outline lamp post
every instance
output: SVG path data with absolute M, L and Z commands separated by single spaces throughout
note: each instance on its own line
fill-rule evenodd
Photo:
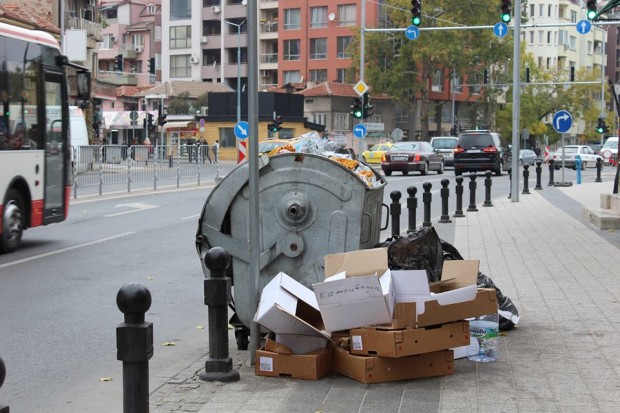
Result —
M 241 27 L 246 21 L 244 20 L 238 24 L 225 20 L 227 24 L 237 27 L 237 123 L 241 122 L 241 96 L 240 73 L 240 60 L 241 56 L 240 49 L 240 41 Z

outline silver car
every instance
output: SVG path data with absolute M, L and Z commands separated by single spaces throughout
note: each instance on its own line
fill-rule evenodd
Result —
M 440 137 L 432 137 L 430 143 L 437 153 L 443 154 L 444 160 L 444 166 L 454 166 L 454 149 L 456 146 L 458 141 L 458 137 L 446 136 L 448 137 L 440 136 Z
M 534 165 L 537 158 L 537 156 L 535 152 L 531 150 L 527 149 L 523 149 L 519 151 L 519 161 L 520 165 Z

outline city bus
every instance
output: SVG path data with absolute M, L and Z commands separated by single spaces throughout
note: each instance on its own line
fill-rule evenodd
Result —
M 85 68 L 68 61 L 67 57 L 62 55 L 58 41 L 48 33 L 20 28 L 0 22 L 0 104 L 2 108 L 0 115 L 0 253 L 14 252 L 20 245 L 24 229 L 60 222 L 67 218 L 70 192 L 70 129 L 68 71 L 74 75 L 74 85 L 76 99 L 83 101 L 90 99 L 90 72 Z

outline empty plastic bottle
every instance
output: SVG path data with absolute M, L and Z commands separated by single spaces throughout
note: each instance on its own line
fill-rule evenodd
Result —
M 470 345 L 468 348 L 468 359 L 472 361 L 483 362 L 488 362 L 495 361 L 498 355 L 499 337 L 498 339 L 499 332 L 498 313 L 491 314 L 475 318 L 470 320 Z

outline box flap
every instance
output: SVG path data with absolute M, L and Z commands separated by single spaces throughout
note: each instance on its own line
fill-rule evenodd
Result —
M 388 259 L 387 248 L 375 248 L 328 255 L 324 257 L 325 265 L 325 273 L 326 277 L 345 271 L 348 276 L 353 276 L 375 274 L 379 275 L 384 273 L 388 266 Z
M 479 260 L 444 260 L 442 270 L 442 280 L 448 281 L 440 287 L 444 290 L 447 289 L 455 289 L 470 285 L 476 285 L 480 262 Z
M 264 350 L 280 354 L 292 354 L 292 352 L 289 347 L 283 344 L 267 338 L 265 343 Z
M 363 299 L 383 297 L 384 295 L 379 277 L 375 275 L 357 276 L 355 280 L 347 279 L 343 279 L 313 284 L 316 300 L 321 308 L 325 305 L 329 305 L 342 303 L 343 304 Z

